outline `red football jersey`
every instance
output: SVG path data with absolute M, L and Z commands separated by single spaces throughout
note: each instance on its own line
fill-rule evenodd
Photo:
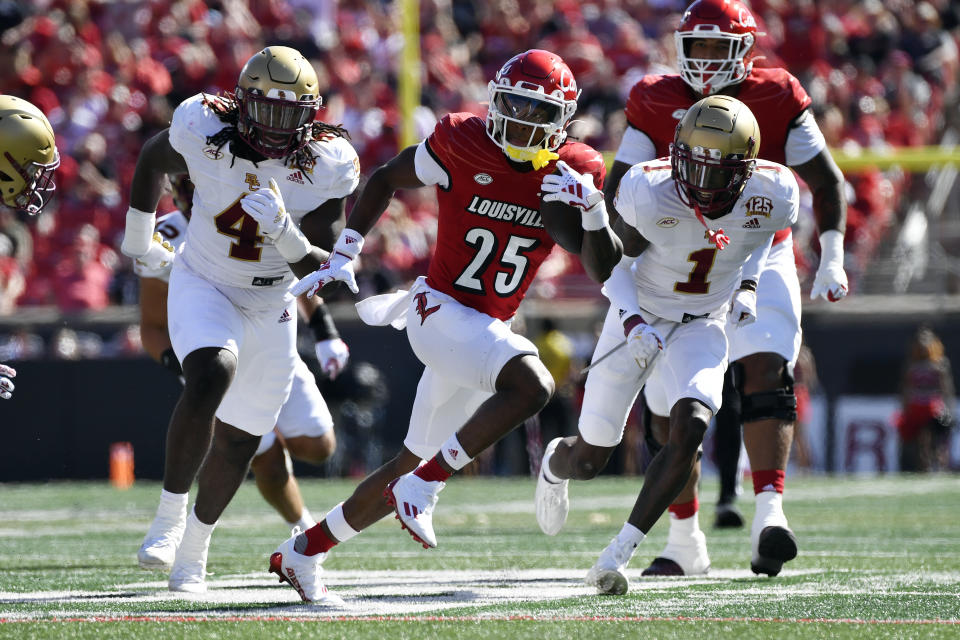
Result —
M 463 304 L 502 320 L 510 319 L 515 313 L 538 269 L 555 244 L 543 226 L 539 211 L 542 178 L 555 171 L 555 161 L 538 171 L 520 172 L 512 166 L 503 152 L 487 135 L 485 120 L 469 113 L 454 113 L 444 117 L 426 141 L 427 149 L 449 175 L 449 188 L 437 187 L 439 214 L 436 248 L 428 270 L 427 282 L 430 286 L 451 296 Z M 578 142 L 565 142 L 557 151 L 561 159 L 578 172 L 592 174 L 596 185 L 601 188 L 606 172 L 602 156 L 593 148 Z
M 754 68 L 744 81 L 739 84 L 735 97 L 746 104 L 755 115 L 761 134 L 760 158 L 786 165 L 785 148 L 791 123 L 813 102 L 797 79 L 782 68 Z M 626 114 L 629 124 L 649 137 L 655 146 L 657 157 L 669 156 L 669 147 L 673 140 L 677 124 L 687 109 L 700 99 L 679 75 L 647 75 L 631 89 L 626 106 Z M 790 234 L 789 229 L 776 233 L 775 242 L 781 241 Z

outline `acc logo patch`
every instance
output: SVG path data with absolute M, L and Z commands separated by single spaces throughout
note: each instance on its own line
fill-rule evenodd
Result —
M 672 113 L 672 117 L 675 119 L 679 120 L 683 117 L 687 110 L 685 109 L 677 109 Z
M 206 156 L 214 160 L 219 160 L 223 155 L 223 153 L 213 146 L 209 146 L 204 148 L 202 152 Z
M 664 228 L 668 228 L 676 226 L 680 222 L 677 218 L 669 216 L 662 218 L 656 222 L 656 226 Z
M 488 185 L 492 183 L 493 179 L 489 174 L 485 173 L 478 173 L 473 176 L 474 181 L 479 184 L 483 186 Z

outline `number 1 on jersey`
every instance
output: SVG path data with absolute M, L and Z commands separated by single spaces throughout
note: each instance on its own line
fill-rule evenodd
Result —
M 235 238 L 235 242 L 230 245 L 229 256 L 234 259 L 251 262 L 257 262 L 261 259 L 263 236 L 259 234 L 259 225 L 256 220 L 244 212 L 238 199 L 233 205 L 214 217 L 214 222 L 219 233 Z
M 693 262 L 694 266 L 689 275 L 687 281 L 675 283 L 674 289 L 676 292 L 690 294 L 706 294 L 709 292 L 710 284 L 706 279 L 714 263 L 717 250 L 716 248 L 706 248 L 690 253 L 687 259 L 688 262 Z

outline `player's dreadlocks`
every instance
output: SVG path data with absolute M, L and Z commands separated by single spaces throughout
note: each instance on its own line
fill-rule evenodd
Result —
M 225 92 L 221 92 L 217 95 L 204 95 L 204 105 L 212 109 L 221 121 L 228 125 L 215 134 L 207 137 L 206 142 L 215 146 L 217 151 L 229 142 L 232 158 L 231 169 L 237 156 L 253 162 L 255 165 L 264 158 L 243 141 L 238 132 L 237 127 L 239 116 L 239 105 L 233 95 Z M 334 125 L 319 121 L 313 121 L 311 131 L 311 139 L 316 140 L 336 136 L 351 139 L 348 131 L 340 125 Z M 293 153 L 293 160 L 296 167 L 302 171 L 305 178 L 312 183 L 309 176 L 309 170 L 314 164 L 315 158 L 308 150 L 307 145 Z

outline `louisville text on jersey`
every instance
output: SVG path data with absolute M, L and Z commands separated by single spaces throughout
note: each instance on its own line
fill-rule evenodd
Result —
M 466 209 L 469 213 L 533 228 L 542 228 L 543 226 L 539 211 L 515 204 L 482 197 L 474 195 Z

